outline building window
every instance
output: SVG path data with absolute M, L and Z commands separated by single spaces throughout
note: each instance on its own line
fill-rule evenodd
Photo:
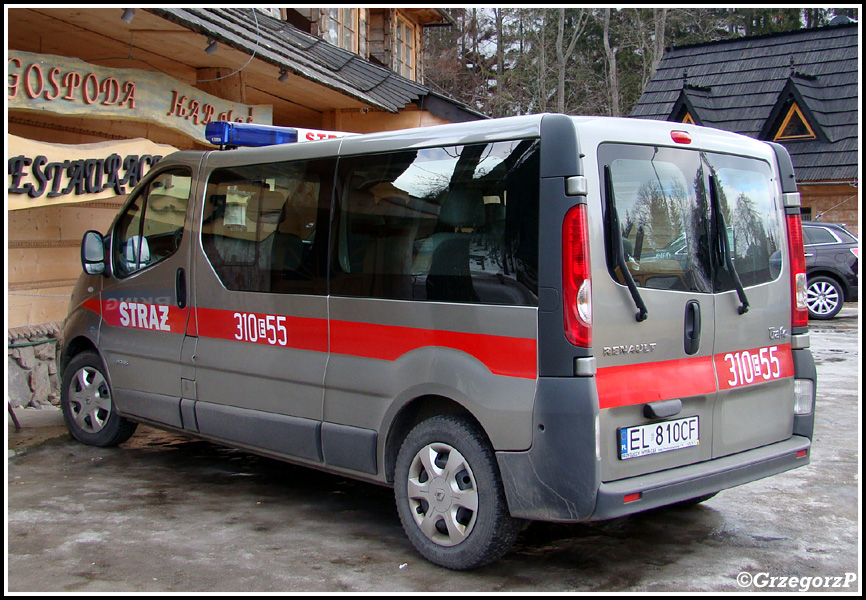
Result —
M 359 42 L 359 9 L 353 8 L 326 8 L 325 39 L 329 42 L 344 49 L 354 52 L 358 52 Z
M 681 121 L 683 123 L 695 125 L 695 121 L 694 120 L 689 112 L 686 112 Z
M 416 80 L 417 75 L 416 70 L 415 49 L 415 26 L 410 22 L 404 19 L 398 15 L 396 19 L 396 37 L 394 47 L 394 70 L 399 74 L 411 80 Z
M 802 112 L 795 101 L 791 106 L 786 116 L 773 139 L 776 141 L 801 140 L 816 139 L 816 135 L 806 120 Z

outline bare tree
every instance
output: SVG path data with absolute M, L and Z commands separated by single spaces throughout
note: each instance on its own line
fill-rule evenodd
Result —
M 859 9 L 781 9 L 777 7 L 758 9 L 694 7 L 599 9 L 569 8 L 541 8 L 528 5 L 524 7 L 498 8 L 447 8 L 456 21 L 455 27 L 430 29 L 425 35 L 425 83 L 491 116 L 557 111 L 575 114 L 628 114 L 649 82 L 668 46 L 701 43 L 743 35 L 747 29 L 755 32 L 780 30 L 797 25 L 822 25 L 838 13 L 856 17 Z
M 603 42 L 605 54 L 607 61 L 607 74 L 610 97 L 610 115 L 616 117 L 620 116 L 620 110 L 619 87 L 617 69 L 617 60 L 616 55 L 618 51 L 618 47 L 612 47 L 610 41 L 610 23 L 611 9 L 607 8 L 603 10 Z
M 587 9 L 579 9 L 575 22 L 571 28 L 567 46 L 564 51 L 564 44 L 566 20 L 566 8 L 558 8 L 557 32 L 555 44 L 556 54 L 557 93 L 556 110 L 565 113 L 566 88 L 566 72 L 569 59 L 572 55 L 578 41 L 585 31 L 591 12 Z

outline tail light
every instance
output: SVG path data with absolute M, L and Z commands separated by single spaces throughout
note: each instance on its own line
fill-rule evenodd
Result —
M 808 311 L 806 302 L 807 284 L 804 243 L 801 220 L 799 215 L 787 215 L 789 260 L 791 272 L 792 306 L 792 327 L 804 327 L 808 325 Z
M 579 204 L 570 209 L 564 218 L 562 239 L 563 249 L 563 282 L 564 324 L 566 337 L 571 344 L 582 347 L 592 347 L 592 307 L 590 262 L 587 217 L 587 205 Z

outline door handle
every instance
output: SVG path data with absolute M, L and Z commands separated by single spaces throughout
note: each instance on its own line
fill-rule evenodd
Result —
M 701 331 L 701 318 L 700 303 L 695 300 L 691 300 L 686 303 L 685 309 L 684 326 L 684 350 L 687 355 L 693 355 L 697 353 L 700 347 Z
M 184 309 L 187 303 L 187 290 L 185 272 L 183 268 L 178 268 L 176 274 L 176 303 L 179 308 Z

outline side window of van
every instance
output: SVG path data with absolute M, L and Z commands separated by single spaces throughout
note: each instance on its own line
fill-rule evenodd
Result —
M 337 228 L 331 292 L 337 295 L 393 299 L 528 306 L 537 305 L 539 169 L 538 144 L 534 140 L 421 149 L 344 158 L 340 161 L 338 179 Z
M 185 218 L 190 195 L 191 171 L 183 168 L 174 168 L 159 173 L 142 189 L 120 215 L 113 233 L 113 254 L 114 274 L 119 277 L 125 277 L 151 265 L 155 264 L 172 255 L 178 248 L 183 235 Z
M 206 191 L 201 234 L 204 251 L 221 282 L 229 290 L 255 292 L 325 294 L 327 288 L 324 276 L 327 257 L 326 232 L 321 236 L 317 235 L 323 207 L 330 203 L 335 160 L 317 160 L 242 166 L 215 170 L 210 176 Z

